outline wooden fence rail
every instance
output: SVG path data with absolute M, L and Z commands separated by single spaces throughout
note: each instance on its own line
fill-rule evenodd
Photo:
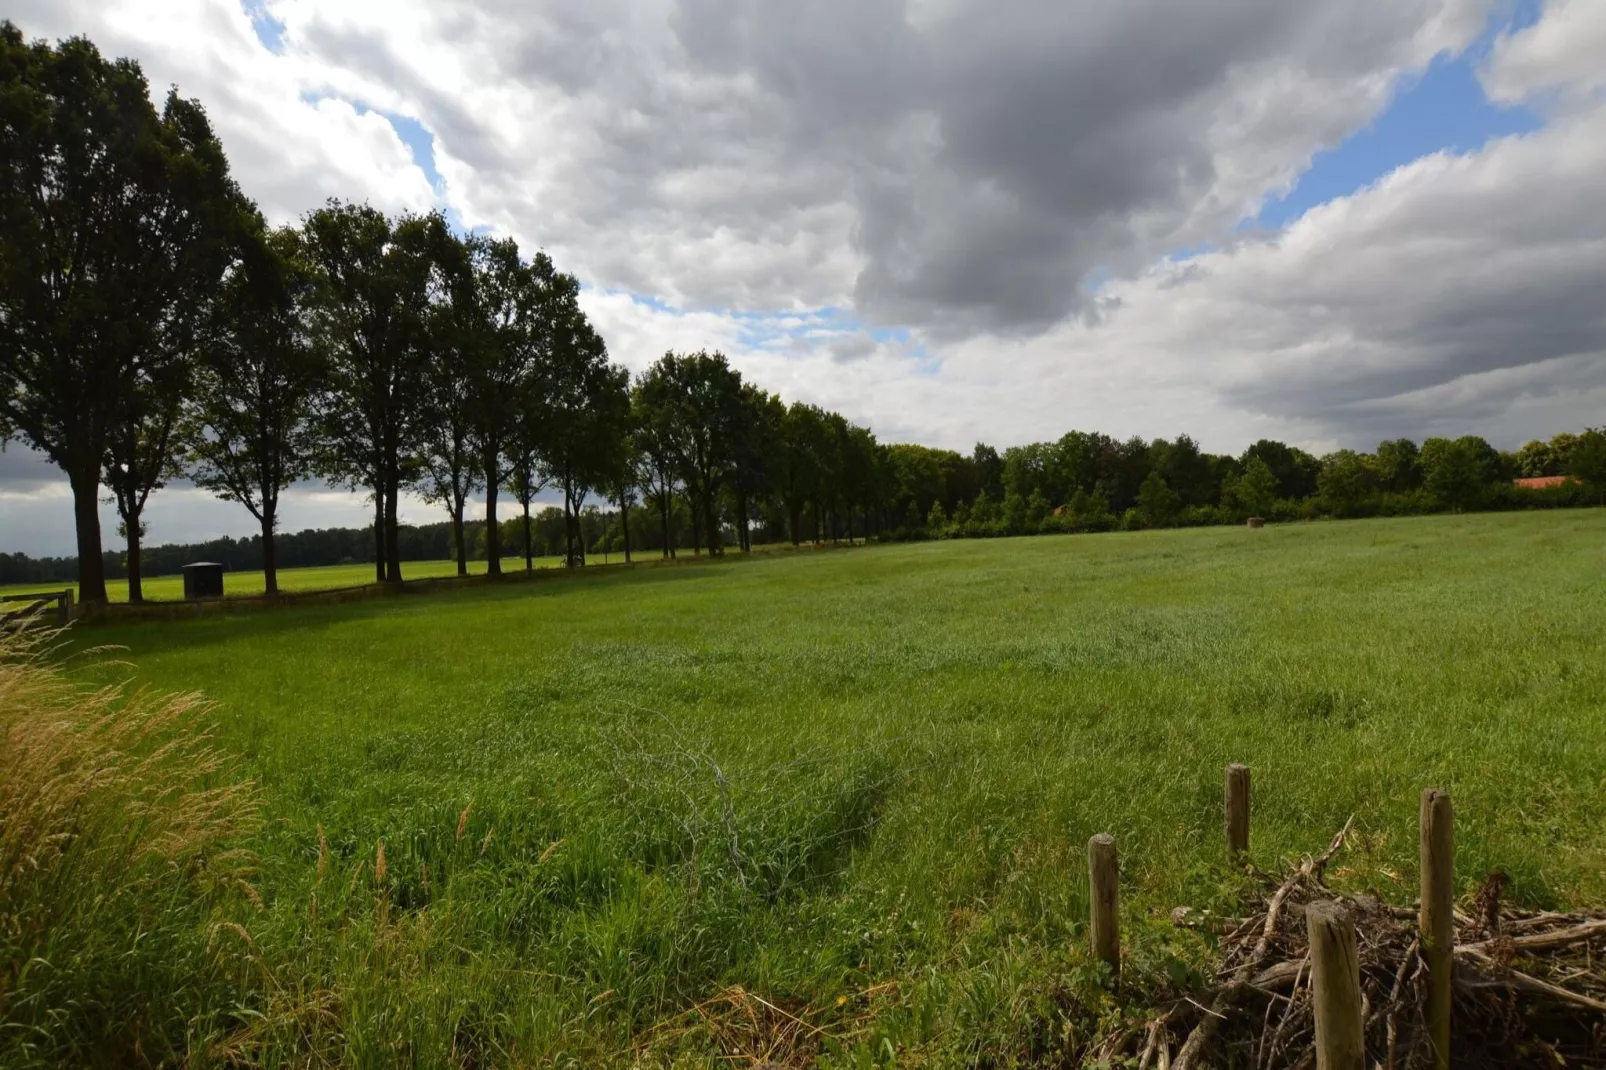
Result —
M 74 591 L 70 588 L 57 591 L 0 595 L 0 627 L 19 627 L 31 625 L 64 626 L 74 618 Z M 53 610 L 48 615 L 43 611 L 53 606 Z

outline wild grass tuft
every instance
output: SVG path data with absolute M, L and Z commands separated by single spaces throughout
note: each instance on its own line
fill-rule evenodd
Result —
M 50 658 L 59 632 L 0 632 L 0 1010 L 0 1061 L 104 1063 L 159 1060 L 192 1048 L 191 1023 L 228 996 L 240 949 L 250 945 L 249 935 L 223 911 L 228 905 L 261 903 L 254 887 L 252 857 L 237 847 L 254 823 L 257 803 L 253 788 L 230 777 L 229 763 L 202 725 L 211 707 L 194 695 L 172 695 L 121 685 L 86 687 Z M 222 939 L 221 928 L 233 928 L 236 940 Z

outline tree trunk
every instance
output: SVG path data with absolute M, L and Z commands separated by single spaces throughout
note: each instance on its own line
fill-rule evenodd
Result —
M 486 523 L 487 573 L 491 576 L 501 576 L 501 547 L 499 523 L 497 517 L 497 490 L 495 478 L 496 473 L 494 461 L 487 466 L 485 471 L 487 487 L 486 498 Z
M 522 500 L 524 554 L 527 572 L 533 571 L 533 549 L 531 520 L 528 497 Z
M 723 547 L 719 532 L 715 506 L 715 495 L 711 489 L 704 497 L 705 531 L 707 537 L 709 556 L 723 556 Z
M 385 494 L 385 573 L 387 582 L 400 583 L 402 579 L 399 544 L 399 527 L 398 518 L 400 479 L 398 467 L 393 460 L 387 467 Z
M 278 595 L 275 536 L 276 522 L 275 510 L 271 507 L 265 507 L 261 518 L 263 559 L 266 596 L 272 597 Z
M 565 496 L 564 514 L 565 526 L 565 567 L 577 567 L 584 565 L 583 548 L 577 553 L 576 546 L 579 541 L 579 517 L 571 506 L 572 498 L 567 485 L 564 492 Z
M 69 476 L 73 494 L 78 555 L 79 601 L 104 607 L 108 600 L 105 579 L 105 569 L 100 532 L 98 467 L 92 466 L 90 472 Z
M 739 550 L 743 553 L 748 553 L 751 549 L 748 520 L 748 508 L 747 497 L 745 493 L 738 493 L 737 498 L 738 526 L 738 536 Z
M 128 552 L 126 568 L 128 591 L 128 601 L 132 604 L 143 603 L 142 582 L 142 574 L 140 558 L 141 546 L 139 513 L 135 512 L 131 517 L 124 517 Z
M 665 560 L 671 557 L 670 520 L 669 498 L 667 489 L 659 495 L 660 514 L 662 522 L 663 536 L 662 556 Z
M 457 576 L 468 576 L 464 527 L 464 504 L 459 501 L 454 503 L 452 519 L 457 569 Z
M 385 563 L 386 559 L 384 532 L 384 490 L 377 483 L 374 489 L 375 509 L 374 531 L 375 543 L 376 583 L 384 583 L 386 579 Z
M 621 529 L 623 540 L 625 564 L 631 564 L 631 551 L 628 521 L 629 510 L 628 499 L 628 492 L 625 488 L 621 488 L 620 496 L 621 514 Z

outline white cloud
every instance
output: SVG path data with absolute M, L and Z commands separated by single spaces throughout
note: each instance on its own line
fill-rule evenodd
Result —
M 436 198 L 429 181 L 389 121 L 373 111 L 359 111 L 350 100 L 317 97 L 323 79 L 315 68 L 294 55 L 275 55 L 262 46 L 242 5 L 221 0 L 148 0 L 102 3 L 91 0 L 16 0 L 6 14 L 30 36 L 53 38 L 81 34 L 90 38 L 106 55 L 137 58 L 158 97 L 170 85 L 203 104 L 224 145 L 237 178 L 273 222 L 289 222 L 331 197 L 369 201 L 390 211 L 431 208 Z
M 1523 101 L 1543 93 L 1559 93 L 1563 104 L 1579 105 L 1606 88 L 1606 5 L 1597 0 L 1550 0 L 1541 20 L 1521 31 L 1500 37 L 1483 72 L 1484 85 L 1493 99 L 1509 102 Z

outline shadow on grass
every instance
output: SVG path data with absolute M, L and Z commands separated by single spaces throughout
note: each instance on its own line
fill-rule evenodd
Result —
M 491 580 L 455 589 L 421 589 L 364 600 L 322 605 L 259 606 L 192 617 L 99 623 L 73 628 L 62 651 L 68 657 L 101 646 L 123 647 L 136 656 L 180 648 L 194 648 L 255 635 L 265 639 L 286 634 L 321 630 L 353 622 L 470 609 L 474 604 L 499 605 L 516 601 L 536 602 L 569 593 L 581 585 L 597 587 L 648 587 L 710 579 L 715 566 L 795 559 L 793 552 L 765 552 L 748 555 L 703 556 L 620 563 L 574 570 L 539 570 L 531 577 L 521 569 L 507 571 L 501 581 Z

